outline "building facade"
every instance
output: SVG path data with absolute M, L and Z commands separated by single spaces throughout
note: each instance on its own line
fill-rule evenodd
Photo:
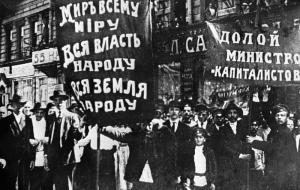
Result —
M 1 91 L 2 100 L 1 104 L 7 104 L 9 99 L 13 94 L 17 93 L 25 97 L 28 101 L 35 102 L 39 102 L 46 104 L 49 100 L 49 98 L 55 89 L 63 87 L 58 70 L 59 68 L 59 59 L 56 46 L 56 32 L 55 13 L 50 0 L 24 0 L 18 2 L 15 6 L 1 21 L 0 71 L 5 79 L 6 82 L 3 91 Z

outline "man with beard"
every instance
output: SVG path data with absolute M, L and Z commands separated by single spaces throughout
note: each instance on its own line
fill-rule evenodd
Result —
M 287 106 L 282 104 L 274 106 L 273 113 L 275 117 L 275 122 L 274 126 L 271 126 L 271 131 L 268 137 L 268 142 L 261 141 L 257 141 L 254 137 L 248 136 L 247 138 L 247 142 L 250 143 L 253 148 L 259 149 L 265 151 L 266 157 L 266 175 L 268 179 L 267 183 L 272 190 L 285 190 L 296 189 L 296 158 L 297 152 L 294 139 L 292 134 L 287 127 L 287 122 L 289 110 Z
M 224 159 L 221 164 L 224 166 L 224 174 L 223 172 L 224 179 L 224 183 L 222 189 L 240 190 L 246 188 L 247 180 L 247 168 L 248 162 L 251 158 L 250 152 L 250 148 L 245 141 L 248 131 L 246 126 L 243 122 L 243 120 L 238 120 L 238 115 L 241 110 L 235 104 L 231 102 L 227 107 L 225 111 L 225 115 L 227 116 L 228 122 L 221 128 Z

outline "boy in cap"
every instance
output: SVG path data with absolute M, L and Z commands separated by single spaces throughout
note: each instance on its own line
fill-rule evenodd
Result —
M 296 164 L 297 152 L 294 139 L 292 134 L 286 125 L 287 125 L 289 110 L 287 106 L 282 104 L 278 104 L 273 108 L 273 112 L 275 119 L 275 124 L 271 127 L 271 131 L 268 137 L 268 141 L 266 142 L 257 140 L 253 137 L 247 135 L 247 142 L 254 148 L 265 151 L 267 163 L 266 168 L 266 175 L 268 179 L 267 183 L 271 188 L 273 190 L 280 190 L 284 189 L 287 190 L 296 188 Z
M 215 156 L 213 150 L 207 147 L 205 143 L 208 137 L 207 133 L 204 129 L 200 128 L 197 128 L 193 133 L 194 141 L 193 152 L 193 156 L 190 168 L 191 168 L 190 175 L 189 174 L 190 184 L 191 188 L 195 190 L 204 190 L 208 189 L 213 190 L 215 189 L 215 179 L 217 175 L 217 166 Z M 188 186 L 187 182 L 185 185 Z

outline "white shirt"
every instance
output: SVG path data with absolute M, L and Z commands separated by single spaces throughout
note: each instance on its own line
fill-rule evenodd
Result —
M 206 171 L 206 159 L 203 153 L 203 146 L 196 146 L 195 149 L 194 159 L 195 167 L 195 173 L 204 174 Z M 194 177 L 194 185 L 198 187 L 202 187 L 206 185 L 207 185 L 207 181 L 206 176 L 202 176 L 196 175 Z
M 254 169 L 257 170 L 264 170 L 265 168 L 265 162 L 264 151 L 258 149 L 252 148 L 252 149 L 254 153 Z M 262 137 L 258 136 L 255 136 L 255 140 L 259 141 L 263 141 Z
M 235 135 L 237 134 L 237 122 L 233 122 L 235 123 L 229 123 L 232 130 Z
M 94 150 L 97 150 L 97 133 L 98 127 L 97 125 L 90 129 L 90 130 L 88 134 L 85 138 L 78 141 L 77 146 L 85 146 L 89 143 L 90 143 L 90 147 Z M 118 142 L 104 135 L 100 134 L 100 150 L 109 150 L 113 149 L 113 146 L 118 146 Z
M 175 124 L 174 131 L 175 132 L 176 132 L 178 127 L 179 119 L 175 119 L 177 120 L 170 120 L 170 125 L 172 128 L 174 123 Z
M 44 118 L 43 118 L 39 121 L 37 121 L 35 115 L 34 115 L 30 118 L 32 119 L 33 129 L 34 139 L 38 140 L 45 139 L 46 126 L 46 122 Z M 41 143 L 39 143 L 36 148 L 36 155 L 35 162 L 35 166 L 40 167 L 44 166 L 44 145 Z
M 22 130 L 25 125 L 25 116 L 21 111 L 18 115 L 13 112 L 13 114 L 19 126 L 19 128 L 22 132 Z
M 206 129 L 207 125 L 207 119 L 206 121 L 202 123 L 198 120 L 198 126 L 201 128 Z
M 299 150 L 299 146 L 300 134 L 299 134 L 295 136 L 296 146 L 297 152 L 299 152 L 298 148 Z

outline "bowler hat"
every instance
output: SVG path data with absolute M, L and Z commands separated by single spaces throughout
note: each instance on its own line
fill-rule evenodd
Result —
M 206 105 L 202 104 L 198 104 L 197 106 L 196 104 L 195 110 L 196 112 L 205 111 L 209 111 L 209 109 Z
M 11 102 L 13 102 L 21 104 L 25 104 L 27 101 L 23 99 L 23 97 L 17 94 L 14 94 L 12 98 L 13 99 L 8 100 Z
M 59 90 L 55 90 L 52 96 L 50 96 L 50 100 L 54 101 L 56 97 L 57 98 L 60 98 L 64 100 L 66 100 L 70 97 L 63 92 L 64 91 Z
M 180 108 L 181 107 L 179 102 L 177 100 L 173 100 L 171 101 L 170 101 L 168 106 L 169 108 L 174 107 Z
M 31 108 L 31 111 L 34 112 L 38 110 L 42 110 L 45 111 L 46 109 L 44 106 L 43 108 L 40 102 L 37 102 L 37 104 L 36 102 L 32 110 Z

